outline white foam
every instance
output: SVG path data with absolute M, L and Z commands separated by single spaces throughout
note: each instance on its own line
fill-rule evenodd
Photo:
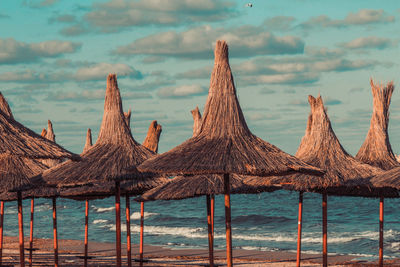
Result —
M 140 213 L 141 212 L 135 212 L 131 214 L 130 218 L 133 220 L 137 220 L 141 218 Z M 159 214 L 157 213 L 144 212 L 144 219 L 148 219 L 146 218 L 157 215 Z
M 108 222 L 108 220 L 101 219 L 97 219 L 93 221 L 93 224 L 103 224 Z
M 92 208 L 96 211 L 94 212 L 100 213 L 107 212 L 115 210 L 115 207 L 114 206 L 110 207 L 106 207 L 102 208 L 103 207 L 97 207 L 93 205 L 92 204 Z

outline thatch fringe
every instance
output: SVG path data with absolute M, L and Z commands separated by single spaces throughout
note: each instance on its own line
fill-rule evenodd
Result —
M 393 189 L 400 190 L 400 167 L 396 167 L 396 168 L 391 169 L 384 172 L 375 176 L 371 179 L 371 182 L 374 186 L 379 187 L 383 190 L 388 190 Z
M 0 91 L 0 109 L 4 114 L 8 116 L 12 119 L 14 119 L 11 109 L 9 106 L 9 105 L 2 93 Z
M 297 157 L 314 166 L 316 166 L 327 171 L 322 177 L 311 176 L 302 174 L 295 174 L 285 177 L 273 177 L 265 180 L 250 178 L 245 182 L 255 185 L 263 184 L 267 185 L 280 184 L 286 184 L 287 187 L 300 191 L 322 191 L 338 195 L 376 196 L 380 193 L 373 189 L 369 179 L 373 176 L 382 172 L 380 169 L 360 162 L 347 153 L 340 143 L 333 130 L 321 97 L 314 98 L 311 94 L 308 99 L 311 107 L 311 112 L 309 116 L 305 135 L 302 139 L 301 143 L 296 154 Z
M 204 115 L 199 134 L 167 152 L 146 161 L 138 168 L 141 170 L 172 174 L 216 174 L 233 173 L 247 175 L 267 176 L 272 175 L 283 175 L 298 172 L 321 174 L 320 170 L 309 165 L 253 135 L 248 128 L 238 101 L 228 58 L 228 45 L 223 41 L 217 41 L 215 49 L 215 63 L 211 77 L 209 93 L 205 107 Z
M 400 166 L 392 150 L 388 135 L 389 113 L 389 108 L 393 91 L 394 91 L 394 86 L 393 82 L 390 82 L 385 86 L 381 84 L 374 84 L 372 78 L 370 81 L 373 98 L 373 111 L 371 119 L 369 131 L 363 144 L 355 157 L 362 162 L 387 170 Z
M 162 130 L 162 126 L 158 124 L 156 120 L 155 120 L 150 124 L 147 135 L 142 145 L 149 149 L 150 150 L 156 153 L 158 152 L 158 146 L 159 140 Z
M 87 131 L 86 139 L 84 147 L 82 154 L 86 152 L 88 150 L 93 146 L 92 141 L 91 129 L 89 127 Z

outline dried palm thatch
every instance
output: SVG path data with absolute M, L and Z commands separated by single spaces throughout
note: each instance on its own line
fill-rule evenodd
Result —
M 389 140 L 388 130 L 389 118 L 389 108 L 393 91 L 394 91 L 394 86 L 393 82 L 389 82 L 386 86 L 375 84 L 372 79 L 370 81 L 373 98 L 373 112 L 368 133 L 364 142 L 357 154 L 356 157 L 359 161 L 375 166 L 385 170 L 389 170 L 395 167 L 399 167 L 400 163 L 396 159 L 391 147 Z
M 45 138 L 53 142 L 55 142 L 55 135 L 53 129 L 52 123 L 49 119 L 48 121 L 48 128 L 45 132 Z M 59 159 L 44 159 L 46 160 L 42 160 L 42 163 L 50 168 L 57 165 L 63 161 Z M 42 132 L 42 137 L 43 135 L 43 130 Z
M 314 166 L 316 166 L 327 171 L 322 177 L 295 174 L 284 177 L 274 177 L 262 179 L 249 178 L 245 182 L 255 185 L 266 184 L 264 185 L 283 184 L 287 184 L 289 188 L 301 191 L 321 191 L 336 195 L 373 196 L 379 196 L 379 190 L 374 189 L 369 180 L 373 176 L 382 172 L 380 169 L 360 162 L 346 152 L 340 143 L 333 130 L 321 97 L 314 98 L 311 94 L 308 99 L 311 107 L 311 112 L 308 118 L 306 131 L 296 154 L 297 157 Z M 392 192 L 388 192 L 389 196 L 394 196 Z
M 69 158 L 75 160 L 80 160 L 79 156 L 44 138 L 24 126 L 4 113 L 0 109 L 0 154 L 7 153 L 18 156 L 34 158 L 51 158 L 55 159 L 64 158 Z
M 16 156 L 9 154 L 0 154 L 0 187 L 2 192 L 10 192 L 21 191 L 29 189 L 35 186 L 29 178 L 35 176 L 47 168 L 47 167 L 37 161 L 28 158 L 24 158 Z M 14 199 L 16 199 L 16 195 Z
M 202 120 L 202 117 L 198 107 L 197 105 L 196 107 L 193 111 L 192 109 L 191 111 L 193 118 L 194 123 L 193 126 L 193 136 L 197 136 L 200 132 Z
M 137 201 L 170 200 L 177 200 L 208 195 L 225 194 L 224 185 L 224 178 L 220 175 L 196 175 L 194 176 L 179 176 L 161 185 L 146 192 L 141 196 L 135 199 Z M 271 186 L 265 187 L 263 184 L 258 187 L 250 186 L 243 182 L 243 177 L 234 174 L 230 178 L 231 194 L 240 193 L 259 193 L 268 191 L 272 192 L 278 188 Z
M 84 154 L 86 152 L 93 146 L 92 141 L 91 129 L 89 127 L 87 131 L 86 139 L 84 147 L 82 154 Z
M 375 176 L 371 179 L 371 182 L 374 186 L 382 188 L 393 188 L 399 190 L 400 190 L 400 167 L 397 167 L 390 170 L 385 171 Z
M 1 92 L 0 93 L 0 109 L 4 114 L 8 116 L 12 119 L 14 119 L 13 115 L 8 103 Z
M 147 135 L 143 143 L 143 146 L 156 153 L 158 152 L 158 146 L 160 135 L 162 131 L 162 129 L 161 125 L 157 124 L 157 121 L 155 120 L 150 124 Z
M 223 41 L 217 41 L 215 51 L 215 63 L 211 78 L 209 93 L 205 108 L 203 120 L 199 134 L 167 152 L 155 157 L 151 158 L 142 164 L 139 169 L 143 171 L 151 171 L 172 174 L 218 174 L 233 173 L 245 175 L 257 175 L 261 176 L 282 175 L 298 172 L 320 174 L 320 170 L 305 163 L 252 134 L 248 128 L 238 101 L 228 58 L 228 45 Z
M 128 112 L 124 112 L 124 115 L 126 123 L 128 128 L 130 129 L 130 125 L 131 113 L 131 109 L 129 109 Z
M 137 166 L 146 159 L 155 154 L 134 140 L 128 127 L 123 112 L 121 99 L 116 76 L 114 73 L 107 76 L 107 85 L 104 108 L 104 113 L 99 135 L 95 145 L 81 155 L 83 161 L 79 162 L 66 161 L 43 173 L 43 178 L 51 184 L 55 184 L 60 187 L 76 187 L 84 185 L 89 185 L 123 179 L 134 179 L 139 180 L 153 176 L 147 173 L 141 173 L 135 169 L 131 169 L 128 173 L 126 170 L 128 167 Z

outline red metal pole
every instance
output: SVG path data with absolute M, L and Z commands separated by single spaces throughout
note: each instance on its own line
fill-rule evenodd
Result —
M 85 232 L 84 249 L 84 267 L 87 267 L 88 261 L 88 225 L 89 207 L 89 201 L 90 200 L 86 199 L 85 204 Z
M 231 216 L 230 195 L 230 179 L 229 174 L 224 174 L 224 181 L 225 201 L 225 213 L 226 233 L 226 241 L 227 265 L 228 267 L 232 267 L 233 265 L 232 252 L 232 242 L 231 221 Z
M 116 261 L 117 267 L 121 267 L 121 223 L 120 204 L 120 182 L 116 180 L 115 185 L 116 189 L 115 200 L 116 220 Z
M 127 240 L 127 253 L 128 267 L 131 267 L 131 239 L 130 220 L 130 202 L 128 192 L 126 195 L 126 222 Z
M 323 218 L 323 267 L 327 267 L 328 266 L 327 247 L 327 194 L 323 192 L 322 214 Z
M 57 228 L 57 216 L 56 201 L 56 197 L 54 197 L 52 198 L 53 210 L 53 229 L 54 247 L 54 255 L 55 267 L 58 267 L 58 245 Z
M 211 209 L 211 200 L 210 195 L 208 195 L 206 196 L 207 208 L 207 215 L 208 233 L 208 237 L 209 255 L 209 266 L 212 267 L 214 266 L 213 239 L 212 229 Z
M 18 217 L 19 235 L 19 239 L 20 257 L 20 266 L 23 267 L 25 266 L 24 247 L 24 242 L 23 223 L 22 202 L 22 196 L 21 191 L 18 191 L 17 195 L 18 199 Z
M 382 195 L 380 198 L 380 208 L 379 227 L 379 266 L 382 267 L 383 265 L 383 243 L 384 235 L 383 237 L 384 219 L 384 198 Z
M 303 201 L 303 192 L 300 192 L 299 194 L 299 198 L 298 217 L 298 231 L 297 250 L 297 255 L 296 266 L 299 267 L 300 267 L 301 257 L 301 244 L 302 226 L 302 219 Z
M 4 212 L 4 201 L 1 201 L 0 214 L 0 267 L 2 264 L 2 256 L 3 240 L 3 228 Z
M 214 240 L 214 216 L 215 200 L 215 196 L 213 195 L 211 195 L 211 220 L 212 232 L 212 236 Z
M 34 197 L 32 197 L 31 202 L 31 208 L 30 225 L 30 236 L 29 253 L 29 265 L 30 267 L 32 266 L 33 242 L 33 230 L 34 224 L 33 226 L 34 218 Z
M 140 228 L 140 246 L 139 250 L 140 258 L 140 262 L 143 262 L 143 253 L 144 249 L 143 249 L 144 231 L 144 202 L 141 202 L 141 211 Z

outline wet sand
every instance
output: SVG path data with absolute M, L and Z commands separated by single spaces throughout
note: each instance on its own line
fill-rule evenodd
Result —
M 173 249 L 149 245 L 144 245 L 144 258 L 148 260 L 141 265 L 144 266 L 206 266 L 208 262 L 208 250 L 204 249 Z M 246 250 L 240 249 L 233 251 L 234 261 L 234 266 L 296 266 L 296 254 L 289 252 L 275 252 Z M 83 260 L 78 257 L 83 255 L 83 242 L 79 240 L 59 240 L 59 266 L 83 266 Z M 88 260 L 89 266 L 115 266 L 115 244 L 111 243 L 89 242 L 89 256 L 94 257 Z M 33 266 L 54 266 L 53 245 L 53 239 L 34 239 L 34 246 L 35 250 L 33 253 Z M 18 237 L 5 237 L 3 248 L 3 266 L 17 266 L 19 262 Z M 368 262 L 361 259 L 355 260 L 354 256 L 329 255 L 328 261 L 330 266 L 376 266 L 376 262 Z M 302 266 L 320 266 L 322 259 L 320 254 L 302 254 Z M 215 250 L 215 263 L 220 266 L 225 266 L 225 250 Z M 139 259 L 138 252 L 139 248 L 137 244 L 132 245 L 132 259 Z M 123 266 L 127 266 L 126 247 L 124 244 L 122 247 L 123 262 Z M 384 261 L 389 266 L 400 266 L 400 260 Z M 25 256 L 27 267 L 29 251 L 25 251 Z M 25 242 L 25 248 L 29 248 L 29 241 L 26 237 Z M 140 262 L 133 262 L 131 266 L 140 266 Z

